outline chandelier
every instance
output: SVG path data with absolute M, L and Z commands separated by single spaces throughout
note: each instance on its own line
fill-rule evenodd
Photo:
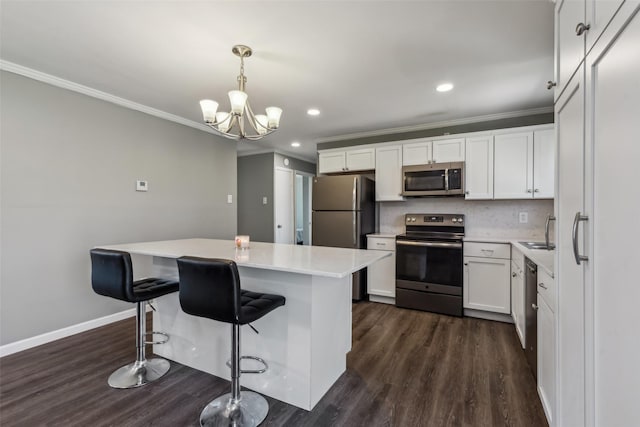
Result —
M 230 112 L 217 111 L 219 104 L 212 100 L 201 100 L 200 103 L 205 123 L 219 134 L 227 138 L 237 140 L 245 139 L 252 140 L 258 140 L 274 132 L 279 126 L 282 109 L 272 106 L 265 109 L 266 114 L 254 114 L 248 101 L 248 96 L 245 90 L 246 78 L 244 74 L 244 58 L 252 56 L 252 49 L 244 45 L 235 45 L 232 49 L 233 53 L 240 58 L 240 73 L 237 78 L 238 84 L 238 90 L 233 90 L 228 92 L 231 108 Z

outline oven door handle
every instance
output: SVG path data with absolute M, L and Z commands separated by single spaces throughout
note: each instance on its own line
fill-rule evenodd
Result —
M 462 248 L 462 243 L 435 242 L 411 241 L 399 240 L 395 242 L 397 245 L 406 246 L 432 247 L 453 248 Z

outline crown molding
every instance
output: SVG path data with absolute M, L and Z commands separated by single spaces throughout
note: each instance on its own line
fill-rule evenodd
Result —
M 55 86 L 108 102 L 153 116 L 170 121 L 215 135 L 215 132 L 206 125 L 160 110 L 86 86 L 26 67 L 4 60 L 0 59 L 0 70 L 6 71 L 49 84 Z
M 237 157 L 246 157 L 254 155 L 267 154 L 269 153 L 278 154 L 288 157 L 307 162 L 308 163 L 316 164 L 317 159 L 310 157 L 305 157 L 298 154 L 292 154 L 288 152 L 273 148 L 264 148 L 266 149 L 248 150 L 237 151 Z
M 425 124 L 400 127 L 383 129 L 372 131 L 366 131 L 316 139 L 314 143 L 322 143 L 364 138 L 370 137 L 390 135 L 426 130 L 445 127 L 490 121 L 504 119 L 528 116 L 540 114 L 553 113 L 554 109 L 553 106 L 539 108 L 487 115 L 429 123 Z

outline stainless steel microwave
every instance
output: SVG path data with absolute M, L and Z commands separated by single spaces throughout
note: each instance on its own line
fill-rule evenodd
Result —
M 464 195 L 464 162 L 450 162 L 448 163 L 437 163 L 420 165 L 404 166 L 402 169 L 403 173 L 402 192 L 402 196 L 447 196 Z

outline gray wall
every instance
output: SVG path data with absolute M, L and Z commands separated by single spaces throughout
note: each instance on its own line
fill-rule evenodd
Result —
M 244 234 L 249 235 L 252 241 L 269 242 L 274 242 L 274 168 L 278 167 L 291 169 L 315 174 L 316 168 L 315 164 L 277 153 L 265 153 L 238 157 L 238 234 Z M 268 202 L 265 206 L 262 202 L 263 197 L 267 197 Z M 289 165 L 284 165 L 285 158 L 289 159 Z
M 408 132 L 351 139 L 321 143 L 317 143 L 317 150 L 321 150 L 384 142 L 405 140 L 417 138 L 439 136 L 450 134 L 455 134 L 507 128 L 552 123 L 554 122 L 554 113 L 547 113 L 520 117 L 508 118 L 451 126 Z
M 227 193 L 236 197 L 236 145 L 200 131 L 6 72 L 0 72 L 0 82 L 2 89 L 0 149 L 0 228 L 1 232 L 0 273 L 0 344 L 9 343 L 128 309 L 132 305 L 93 294 L 90 283 L 89 249 L 95 245 L 193 237 L 232 238 L 236 232 L 236 204 L 226 204 Z M 145 193 L 135 191 L 135 179 L 148 179 L 149 191 Z
M 238 173 L 238 234 L 249 235 L 252 241 L 273 242 L 274 207 L 273 203 L 274 189 L 274 153 L 266 153 L 255 155 L 238 157 L 237 161 Z M 262 202 L 263 197 L 267 197 L 268 202 L 265 206 Z

